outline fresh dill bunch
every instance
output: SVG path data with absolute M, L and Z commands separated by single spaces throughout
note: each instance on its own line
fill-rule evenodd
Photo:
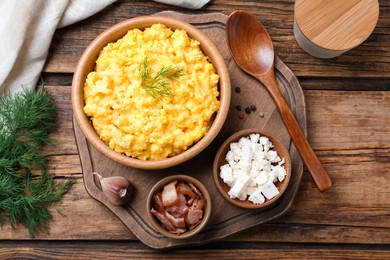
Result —
M 60 200 L 64 194 L 68 192 L 74 181 L 60 182 L 54 181 L 53 177 L 46 173 L 46 165 L 49 158 L 39 152 L 43 146 L 52 143 L 49 137 L 49 130 L 55 126 L 56 112 L 53 98 L 43 87 L 39 90 L 26 90 L 14 95 L 7 94 L 0 97 L 0 225 L 4 222 L 5 217 L 9 219 L 10 224 L 14 227 L 18 224 L 22 224 L 28 228 L 30 236 L 33 237 L 38 230 L 48 231 L 48 223 L 53 218 L 48 209 L 50 205 Z M 33 178 L 30 173 L 33 170 L 41 170 L 42 174 Z
M 27 173 L 24 178 L 23 182 L 16 182 L 5 177 L 7 175 L 0 175 L 0 204 L 0 212 L 4 211 L 13 228 L 18 224 L 21 224 L 27 227 L 29 231 L 30 237 L 34 237 L 35 233 L 39 230 L 41 230 L 48 233 L 49 227 L 48 223 L 52 220 L 52 216 L 48 208 L 52 203 L 57 202 L 68 192 L 74 181 L 60 182 L 55 182 L 51 176 L 46 173 L 43 173 L 33 180 L 31 174 Z M 6 187 L 11 188 L 7 192 Z
M 166 98 L 173 95 L 170 86 L 170 84 L 177 80 L 177 78 L 183 75 L 183 71 L 171 65 L 169 66 L 163 66 L 153 77 L 152 74 L 151 67 L 149 66 L 148 57 L 149 56 L 145 56 L 140 68 L 140 74 L 142 78 L 142 82 L 141 84 L 145 89 L 148 94 L 155 98 L 160 97 Z
M 34 90 L 30 91 L 26 90 L 16 95 L 3 95 L 0 99 L 0 173 L 5 172 L 11 174 L 15 174 L 17 169 L 20 167 L 31 169 L 31 165 L 35 165 L 43 168 L 46 164 L 47 160 L 46 156 L 40 155 L 39 151 L 43 145 L 51 143 L 50 139 L 47 132 L 56 125 L 55 121 L 56 115 L 55 113 L 56 109 L 54 105 L 53 97 L 43 88 L 35 92 Z

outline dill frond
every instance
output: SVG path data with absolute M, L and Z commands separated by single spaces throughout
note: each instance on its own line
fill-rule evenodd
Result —
M 164 66 L 152 77 L 152 72 L 148 60 L 148 55 L 144 59 L 140 68 L 140 74 L 142 78 L 142 82 L 141 85 L 145 88 L 146 92 L 154 98 L 161 97 L 165 98 L 173 95 L 170 85 L 178 78 L 183 75 L 183 71 L 173 66 Z
M 29 231 L 30 237 L 34 237 L 35 233 L 39 230 L 45 231 L 47 234 L 49 228 L 48 223 L 52 218 L 52 216 L 48 209 L 51 204 L 60 200 L 63 195 L 69 190 L 73 182 L 70 182 L 55 184 L 52 177 L 44 173 L 35 180 L 33 182 L 30 175 L 26 175 L 24 183 L 25 185 L 22 193 L 17 193 L 18 189 L 15 189 L 13 194 L 4 199 L 0 200 L 0 211 L 3 210 L 6 212 L 10 222 L 13 227 L 17 227 L 17 224 L 21 224 L 27 227 Z
M 53 218 L 47 207 L 55 202 L 59 201 L 64 194 L 68 192 L 74 181 L 55 182 L 52 177 L 46 173 L 46 165 L 49 158 L 39 152 L 44 145 L 52 144 L 48 131 L 55 126 L 56 111 L 53 98 L 43 86 L 39 91 L 27 90 L 15 95 L 5 95 L 0 98 L 0 225 L 6 217 L 14 228 L 19 223 L 28 228 L 30 236 L 34 237 L 35 233 L 40 230 L 48 232 L 48 223 Z M 29 173 L 33 170 L 41 170 L 42 174 L 33 179 Z

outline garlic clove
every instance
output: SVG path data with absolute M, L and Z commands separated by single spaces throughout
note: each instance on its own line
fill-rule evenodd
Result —
M 125 178 L 121 176 L 102 177 L 101 175 L 95 172 L 91 173 L 98 176 L 99 180 L 103 193 L 110 202 L 111 203 L 115 205 L 122 205 L 129 201 L 132 191 L 132 187 L 129 181 Z

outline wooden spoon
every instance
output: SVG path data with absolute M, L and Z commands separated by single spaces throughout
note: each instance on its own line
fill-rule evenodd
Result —
M 280 113 L 282 119 L 301 157 L 312 177 L 317 187 L 321 192 L 331 187 L 332 183 L 330 178 L 318 159 L 299 126 L 294 116 L 280 92 L 275 79 L 274 70 L 274 53 L 273 44 L 270 37 L 260 21 L 258 21 L 254 15 L 239 10 L 232 13 L 229 17 L 226 26 L 227 39 L 229 48 L 233 58 L 238 65 L 243 70 L 257 79 L 264 85 L 272 97 Z

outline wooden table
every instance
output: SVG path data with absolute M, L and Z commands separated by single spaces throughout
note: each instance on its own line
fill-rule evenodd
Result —
M 329 258 L 354 259 L 359 258 L 390 259 L 390 66 L 390 1 L 380 0 L 380 15 L 378 25 L 369 39 L 360 46 L 335 59 L 320 60 L 307 55 L 296 43 L 293 33 L 293 0 L 258 1 L 214 0 L 201 10 L 193 11 L 144 0 L 128 0 L 117 2 L 91 18 L 57 31 L 53 40 L 43 75 L 47 88 L 55 98 L 58 109 L 58 128 L 51 134 L 57 144 L 44 150 L 50 157 L 49 171 L 59 179 L 73 179 L 77 181 L 58 207 L 63 215 L 52 209 L 54 219 L 50 226 L 50 234 L 38 234 L 34 240 L 29 239 L 27 230 L 22 227 L 12 229 L 8 223 L 3 224 L 0 234 L 0 259 L 45 257 L 54 259 L 111 258 L 207 258 L 216 257 L 228 259 L 239 258 L 286 258 L 290 259 L 307 258 L 316 259 Z M 324 193 L 318 192 L 305 169 L 297 195 L 290 209 L 281 217 L 273 221 L 239 233 L 208 245 L 162 252 L 152 249 L 138 241 L 135 237 L 111 211 L 88 195 L 84 187 L 79 156 L 73 131 L 70 95 L 72 75 L 79 57 L 91 40 L 108 27 L 131 17 L 147 15 L 166 10 L 197 14 L 217 12 L 228 14 L 237 9 L 249 11 L 258 17 L 269 31 L 280 59 L 298 76 L 306 98 L 308 139 L 333 181 L 333 187 Z

